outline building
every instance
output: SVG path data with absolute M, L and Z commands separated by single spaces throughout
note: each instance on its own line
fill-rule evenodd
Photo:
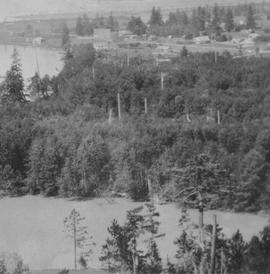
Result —
M 112 42 L 113 40 L 113 36 L 111 30 L 106 28 L 96 28 L 98 29 L 94 29 L 94 33 L 93 35 L 94 41 L 103 41 Z
M 210 43 L 210 38 L 207 36 L 200 36 L 193 38 L 193 41 L 197 44 L 203 44 Z
M 116 50 L 117 48 L 118 47 L 114 44 L 116 43 L 105 41 L 94 41 L 93 46 L 96 51 L 111 50 Z
M 102 50 L 113 50 L 117 48 L 115 42 L 116 41 L 118 40 L 118 32 L 113 32 L 109 29 L 105 28 L 96 28 L 98 29 L 94 29 L 93 40 L 93 45 L 94 47 L 97 51 Z

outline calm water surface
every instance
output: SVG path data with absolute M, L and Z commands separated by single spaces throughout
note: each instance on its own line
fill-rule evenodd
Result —
M 70 201 L 63 199 L 44 198 L 39 196 L 26 196 L 18 198 L 3 198 L 0 202 L 0 251 L 16 252 L 20 254 L 28 265 L 33 269 L 63 268 L 65 267 L 72 268 L 73 258 L 72 240 L 66 237 L 66 233 L 63 232 L 63 220 L 70 212 L 73 208 L 79 211 L 86 219 L 86 224 L 89 228 L 89 232 L 94 238 L 97 245 L 89 265 L 93 267 L 100 267 L 99 258 L 101 251 L 101 247 L 108 235 L 107 228 L 115 217 L 120 223 L 124 221 L 127 210 L 137 207 L 141 203 L 136 203 L 123 199 L 115 199 L 110 201 L 103 199 L 97 199 L 86 201 Z M 213 211 L 208 211 L 205 217 L 205 223 L 211 223 L 213 213 L 217 214 L 218 222 L 224 229 L 226 235 L 230 236 L 239 228 L 246 239 L 259 232 L 268 222 L 268 218 L 256 215 L 248 214 L 238 214 Z M 168 257 L 173 258 L 175 252 L 175 248 L 173 242 L 180 233 L 178 222 L 180 215 L 180 210 L 173 204 L 159 205 L 160 219 L 161 222 L 160 231 L 166 233 L 165 238 L 159 240 L 159 245 L 161 254 L 164 259 Z M 196 210 L 191 210 L 190 213 L 192 221 L 196 221 L 198 217 Z
M 63 66 L 63 62 L 62 60 L 63 54 L 61 51 L 42 48 L 28 47 L 17 46 L 5 45 L 0 45 L 0 76 L 5 76 L 6 72 L 10 67 L 12 61 L 11 56 L 15 47 L 18 50 L 22 65 L 23 75 L 26 81 L 35 74 L 35 72 L 39 71 L 40 75 L 43 76 L 47 74 L 50 76 L 56 75 L 61 70 Z

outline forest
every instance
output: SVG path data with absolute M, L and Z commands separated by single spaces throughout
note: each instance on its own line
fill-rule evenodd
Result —
M 0 131 L 0 187 L 2 195 L 41 194 L 45 196 L 75 197 L 80 198 L 97 197 L 114 193 L 127 193 L 132 199 L 144 201 L 149 199 L 149 181 L 151 184 L 151 192 L 157 193 L 163 201 L 181 201 L 191 188 L 201 191 L 207 208 L 220 208 L 241 211 L 256 211 L 269 209 L 270 147 L 270 60 L 256 57 L 248 58 L 233 58 L 229 53 L 217 54 L 211 52 L 191 54 L 184 48 L 180 55 L 169 65 L 156 66 L 151 60 L 131 59 L 129 63 L 117 62 L 96 53 L 91 44 L 74 47 L 66 52 L 64 59 L 64 69 L 55 77 L 46 76 L 41 78 L 37 73 L 32 79 L 29 86 L 24 85 L 18 52 L 14 51 L 12 64 L 1 86 Z M 191 197 L 189 206 L 196 207 L 195 198 Z

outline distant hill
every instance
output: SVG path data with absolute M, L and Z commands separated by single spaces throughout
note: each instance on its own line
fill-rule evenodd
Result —
M 147 12 L 149 13 L 150 9 L 154 6 L 160 7 L 164 10 L 172 10 L 178 8 L 187 8 L 206 4 L 211 5 L 215 3 L 222 5 L 234 5 L 238 3 L 245 3 L 250 1 L 242 0 L 235 1 L 231 0 L 165 0 L 103 0 L 43 0 L 0 0 L 0 19 L 4 20 L 11 17 L 25 15 L 57 14 L 72 13 L 83 13 L 88 12 L 96 14 L 107 13 L 111 12 L 115 13 L 124 12 L 130 14 L 139 14 Z M 253 3 L 261 3 L 263 0 L 252 0 Z

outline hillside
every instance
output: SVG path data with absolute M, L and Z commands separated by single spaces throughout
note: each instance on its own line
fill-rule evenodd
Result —
M 206 196 L 205 201 L 208 208 L 225 208 L 243 211 L 256 211 L 269 208 L 270 149 L 269 132 L 269 93 L 270 81 L 269 74 L 270 60 L 261 58 L 235 58 L 227 52 L 217 56 L 213 53 L 185 53 L 172 60 L 172 65 L 162 65 L 158 67 L 151 60 L 145 61 L 135 57 L 128 65 L 124 60 L 111 60 L 107 57 L 97 56 L 91 44 L 75 48 L 66 54 L 64 68 L 57 77 L 44 76 L 41 80 L 37 74 L 32 78 L 29 93 L 40 99 L 33 102 L 28 102 L 22 89 L 17 87 L 23 87 L 21 73 L 16 74 L 21 85 L 14 88 L 12 83 L 7 79 L 3 86 L 0 138 L 1 142 L 0 175 L 1 183 L 0 188 L 4 195 L 41 194 L 47 196 L 58 196 L 88 198 L 100 196 L 111 191 L 126 193 L 134 200 L 147 200 L 151 195 L 148 181 L 152 182 L 154 191 L 161 196 L 162 200 L 175 201 L 181 199 L 182 189 L 190 186 L 201 187 Z M 165 79 L 161 85 L 161 74 L 166 70 Z M 203 175 L 198 175 L 199 170 L 204 170 Z
M 23 1 L 17 0 L 9 1 L 5 0 L 0 2 L 0 18 L 5 19 L 16 16 L 29 15 L 38 15 L 47 14 L 46 17 L 50 14 L 79 14 L 87 12 L 93 15 L 100 14 L 104 14 L 112 12 L 116 15 L 122 14 L 129 15 L 135 15 L 135 14 L 148 17 L 151 9 L 153 6 L 160 7 L 165 13 L 172 10 L 178 9 L 184 9 L 199 6 L 218 4 L 223 6 L 230 5 L 234 5 L 238 3 L 243 3 L 243 1 L 222 0 L 212 0 L 208 1 L 204 0 L 196 0 L 192 1 L 184 0 L 170 0 L 166 1 L 160 0 L 90 0 L 92 1 L 79 0 L 75 1 L 71 0 L 49 0 L 45 2 L 42 0 L 29 0 Z M 261 0 L 253 0 L 252 3 L 261 3 Z

